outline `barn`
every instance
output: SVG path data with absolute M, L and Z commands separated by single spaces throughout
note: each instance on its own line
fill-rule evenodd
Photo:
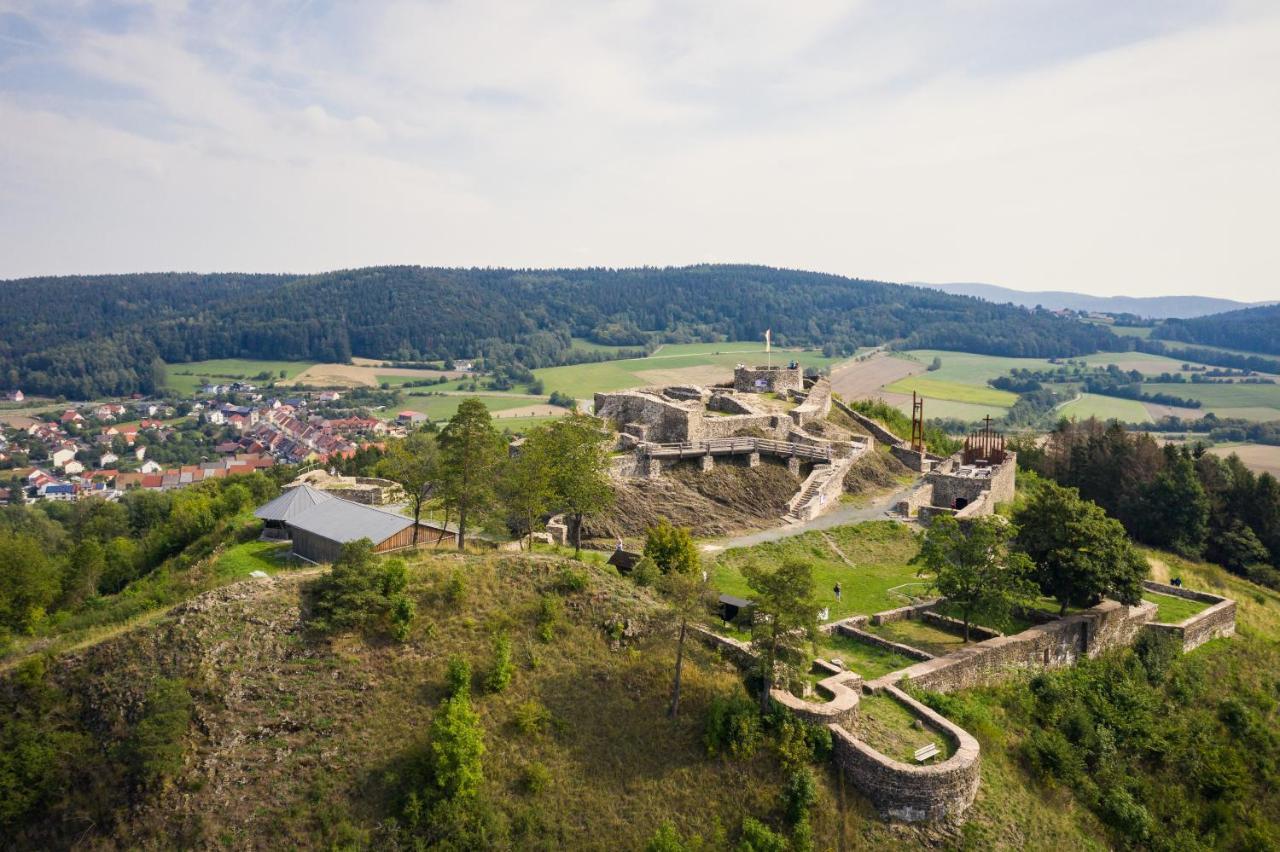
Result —
M 381 509 L 331 496 L 284 521 L 293 545 L 293 554 L 312 563 L 331 563 L 337 559 L 344 544 L 366 538 L 372 542 L 376 551 L 383 553 L 414 547 L 414 522 L 411 518 Z M 418 523 L 418 546 L 456 543 L 456 532 L 429 522 Z

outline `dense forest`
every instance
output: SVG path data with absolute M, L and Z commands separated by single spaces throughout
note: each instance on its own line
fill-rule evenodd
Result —
M 1254 474 L 1234 455 L 1225 459 L 1187 447 L 1161 446 L 1150 434 L 1128 432 L 1122 424 L 1091 419 L 1083 422 L 1063 420 L 1044 442 L 1027 440 L 1019 443 L 1019 465 L 1079 490 L 1082 496 L 1099 504 L 1139 541 L 1193 558 L 1203 557 L 1253 581 L 1280 589 L 1280 573 L 1272 565 L 1280 564 L 1280 484 L 1270 473 Z
M 1109 330 L 1034 311 L 914 287 L 767 267 L 717 265 L 674 268 L 535 270 L 378 267 L 303 276 L 157 274 L 26 279 L 0 282 L 5 310 L 0 313 L 0 384 L 39 393 L 81 398 L 155 389 L 162 378 L 162 364 L 228 357 L 345 362 L 353 355 L 403 361 L 483 357 L 492 365 L 549 366 L 569 360 L 573 336 L 608 345 L 636 347 L 662 342 L 759 338 L 769 328 L 779 346 L 824 346 L 836 353 L 893 341 L 905 348 L 932 348 L 1026 357 L 1072 356 L 1117 346 Z
M 1256 352 L 1280 355 L 1280 305 L 1263 306 L 1190 319 L 1169 319 L 1153 331 L 1153 337 L 1171 341 L 1211 345 Z

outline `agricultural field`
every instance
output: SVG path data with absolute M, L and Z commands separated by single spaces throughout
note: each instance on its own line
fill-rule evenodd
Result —
M 590 399 L 594 393 L 651 385 L 678 384 L 710 384 L 731 379 L 733 367 L 741 363 L 758 363 L 766 360 L 762 344 L 755 342 L 726 342 L 714 344 L 675 344 L 664 346 L 650 357 L 545 368 L 534 371 L 535 376 L 543 381 L 545 392 L 559 391 L 581 399 Z M 771 358 L 776 365 L 797 359 L 804 367 L 826 368 L 842 360 L 838 358 L 827 358 L 817 351 L 773 350 Z
M 996 407 L 1010 407 L 1017 401 L 1017 394 L 985 386 L 935 379 L 929 373 L 900 380 L 886 387 L 887 391 L 905 394 L 914 392 L 931 399 L 942 400 Z
M 1103 420 L 1115 419 L 1125 423 L 1137 423 L 1154 422 L 1145 405 L 1141 402 L 1096 394 L 1082 393 L 1078 398 L 1061 406 L 1055 413 L 1055 417 L 1065 417 L 1083 421 L 1093 417 Z
M 501 413 L 508 417 L 537 416 L 558 416 L 567 410 L 548 405 L 545 397 L 510 394 L 430 394 L 424 393 L 408 393 L 401 410 L 410 410 L 425 413 L 433 422 L 450 419 L 465 399 L 479 399 L 496 418 Z
M 1145 375 L 1159 375 L 1163 373 L 1182 373 L 1182 364 L 1197 364 L 1183 359 L 1140 352 L 1100 352 L 1074 359 L 1081 360 L 1092 366 L 1103 367 L 1113 364 L 1126 371 L 1137 371 Z
M 1270 473 L 1274 476 L 1280 477 L 1280 446 L 1267 445 L 1251 443 L 1223 443 L 1211 447 L 1208 451 L 1225 458 L 1233 454 L 1238 455 L 1241 460 L 1248 468 L 1256 473 Z
M 1150 338 L 1151 334 L 1154 330 L 1154 327 L 1113 326 L 1109 329 L 1118 336 L 1127 337 L 1134 337 L 1144 339 Z
M 1219 417 L 1236 417 L 1258 421 L 1280 420 L 1280 384 L 1166 384 L 1157 383 L 1143 386 L 1148 393 L 1163 392 L 1201 401 L 1203 413 L 1211 411 Z
M 216 359 L 196 362 L 180 363 L 167 365 L 166 383 L 169 388 L 184 394 L 193 394 L 203 384 L 209 381 L 222 382 L 240 380 L 251 380 L 264 373 L 270 374 L 272 382 L 289 383 L 314 366 L 311 362 L 278 361 L 241 359 Z

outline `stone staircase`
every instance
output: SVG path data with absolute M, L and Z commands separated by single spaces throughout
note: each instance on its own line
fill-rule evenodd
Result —
M 789 502 L 787 511 L 783 518 L 786 523 L 799 523 L 811 520 L 817 516 L 842 493 L 844 476 L 859 456 L 855 455 L 847 458 L 833 459 L 831 463 L 817 465 L 803 482 L 799 491 Z

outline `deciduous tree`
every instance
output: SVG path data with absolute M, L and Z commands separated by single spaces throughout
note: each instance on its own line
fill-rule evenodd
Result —
M 474 516 L 490 507 L 494 498 L 494 483 L 496 471 L 503 458 L 502 440 L 494 428 L 488 409 L 479 399 L 469 398 L 461 403 L 457 411 L 441 432 L 438 440 L 441 470 L 440 493 L 446 507 L 456 510 L 458 518 L 458 548 L 463 550 L 468 523 Z
M 385 457 L 379 461 L 376 469 L 380 475 L 399 484 L 406 492 L 414 517 L 413 544 L 418 544 L 419 530 L 418 526 L 423 508 L 438 490 L 441 480 L 440 456 L 435 435 L 419 431 L 411 434 L 402 441 L 391 445 Z
M 549 426 L 552 470 L 552 485 L 555 502 L 573 517 L 575 555 L 580 553 L 582 524 L 585 516 L 599 512 L 611 504 L 614 494 L 608 475 L 609 457 L 607 442 L 608 435 L 599 419 L 588 415 L 573 412 L 555 421 Z
M 755 615 L 752 625 L 752 646 L 757 655 L 762 683 L 760 707 L 762 714 L 767 713 L 770 705 L 770 693 L 779 670 L 787 671 L 793 669 L 796 661 L 803 658 L 816 630 L 818 608 L 811 565 L 799 560 L 789 559 L 773 570 L 751 562 L 743 567 L 743 573 L 754 594 Z

